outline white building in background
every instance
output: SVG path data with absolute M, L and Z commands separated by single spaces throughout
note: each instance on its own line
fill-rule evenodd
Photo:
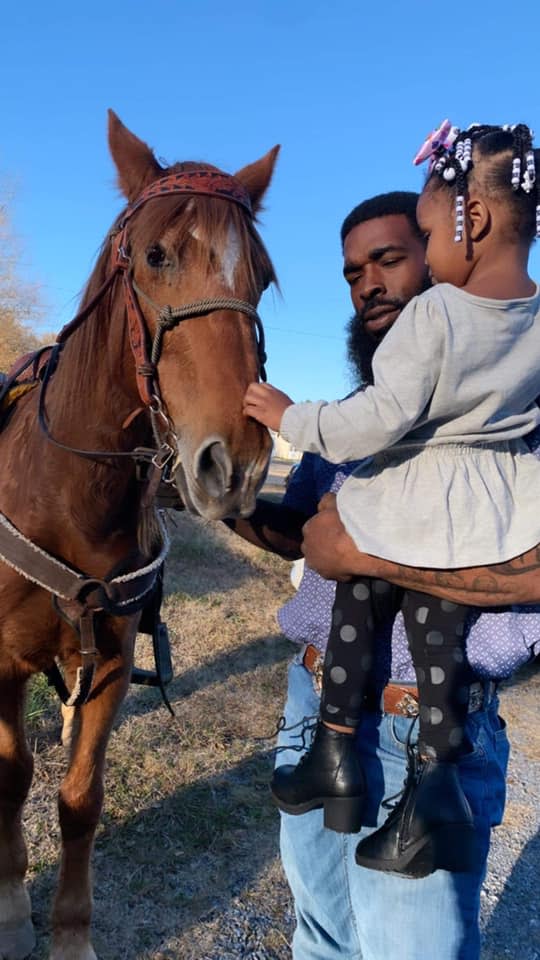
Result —
M 270 430 L 273 442 L 273 456 L 282 459 L 297 463 L 302 457 L 302 452 L 298 450 L 282 437 L 277 432 Z

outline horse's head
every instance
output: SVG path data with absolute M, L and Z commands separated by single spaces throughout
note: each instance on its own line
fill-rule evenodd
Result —
M 134 287 L 150 340 L 154 341 L 159 324 L 163 324 L 156 376 L 164 412 L 158 414 L 175 450 L 174 478 L 187 507 L 210 519 L 249 514 L 266 473 L 271 447 L 268 431 L 242 414 L 242 401 L 247 385 L 262 373 L 255 308 L 264 289 L 275 279 L 273 267 L 252 221 L 272 177 L 278 147 L 231 177 L 206 164 L 184 163 L 163 169 L 148 146 L 138 139 L 110 111 L 109 140 L 121 190 L 135 209 L 127 224 L 124 241 Z M 192 175 L 193 192 L 158 195 L 136 208 L 136 201 L 157 181 L 179 174 L 182 183 L 186 173 Z M 206 178 L 225 185 L 221 192 L 198 193 L 197 184 Z M 201 302 L 216 299 L 225 301 L 210 311 Z M 181 307 L 194 305 L 187 318 L 180 319 Z

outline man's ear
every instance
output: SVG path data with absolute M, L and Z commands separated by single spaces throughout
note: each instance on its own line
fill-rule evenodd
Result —
M 471 240 L 477 242 L 483 239 L 490 231 L 492 224 L 492 217 L 489 207 L 482 198 L 472 198 L 467 203 L 467 212 L 469 224 L 469 235 Z

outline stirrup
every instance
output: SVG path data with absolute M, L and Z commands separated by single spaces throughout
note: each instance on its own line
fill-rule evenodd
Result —
M 155 666 L 154 670 L 145 669 L 134 666 L 131 673 L 131 683 L 141 685 L 159 687 L 163 702 L 173 717 L 175 714 L 165 690 L 165 686 L 169 684 L 173 678 L 172 664 L 170 646 L 167 624 L 160 620 L 155 624 L 152 634 L 152 642 Z
M 131 683 L 141 685 L 159 687 L 164 703 L 171 715 L 175 716 L 174 711 L 166 694 L 165 686 L 169 684 L 173 678 L 173 673 L 168 630 L 166 623 L 162 621 L 160 614 L 163 589 L 163 568 L 161 568 L 156 588 L 149 601 L 144 607 L 137 632 L 151 635 L 155 667 L 154 671 L 133 666 L 131 674 Z

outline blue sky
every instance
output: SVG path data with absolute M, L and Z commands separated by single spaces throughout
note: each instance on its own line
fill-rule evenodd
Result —
M 76 311 L 78 298 L 109 225 L 122 207 L 106 142 L 106 113 L 108 106 L 165 161 L 202 159 L 233 172 L 281 142 L 282 151 L 259 228 L 277 269 L 283 294 L 266 293 L 260 307 L 267 334 L 269 379 L 298 400 L 338 397 L 350 389 L 342 332 L 351 310 L 342 274 L 338 227 L 349 210 L 368 195 L 392 189 L 420 189 L 423 174 L 410 160 L 429 130 L 447 115 L 459 127 L 472 122 L 526 122 L 540 134 L 540 105 L 536 75 L 540 14 L 538 1 L 478 0 L 466 4 L 387 0 L 383 3 L 258 0 L 171 0 L 163 5 L 142 0 L 121 4 L 95 0 L 90 4 L 31 0 L 25 4 L 8 4 L 2 13 L 0 181 L 17 187 L 10 213 L 22 246 L 21 275 L 40 284 L 47 309 L 43 327 L 56 332 Z M 540 256 L 533 252 L 532 274 L 540 277 Z

